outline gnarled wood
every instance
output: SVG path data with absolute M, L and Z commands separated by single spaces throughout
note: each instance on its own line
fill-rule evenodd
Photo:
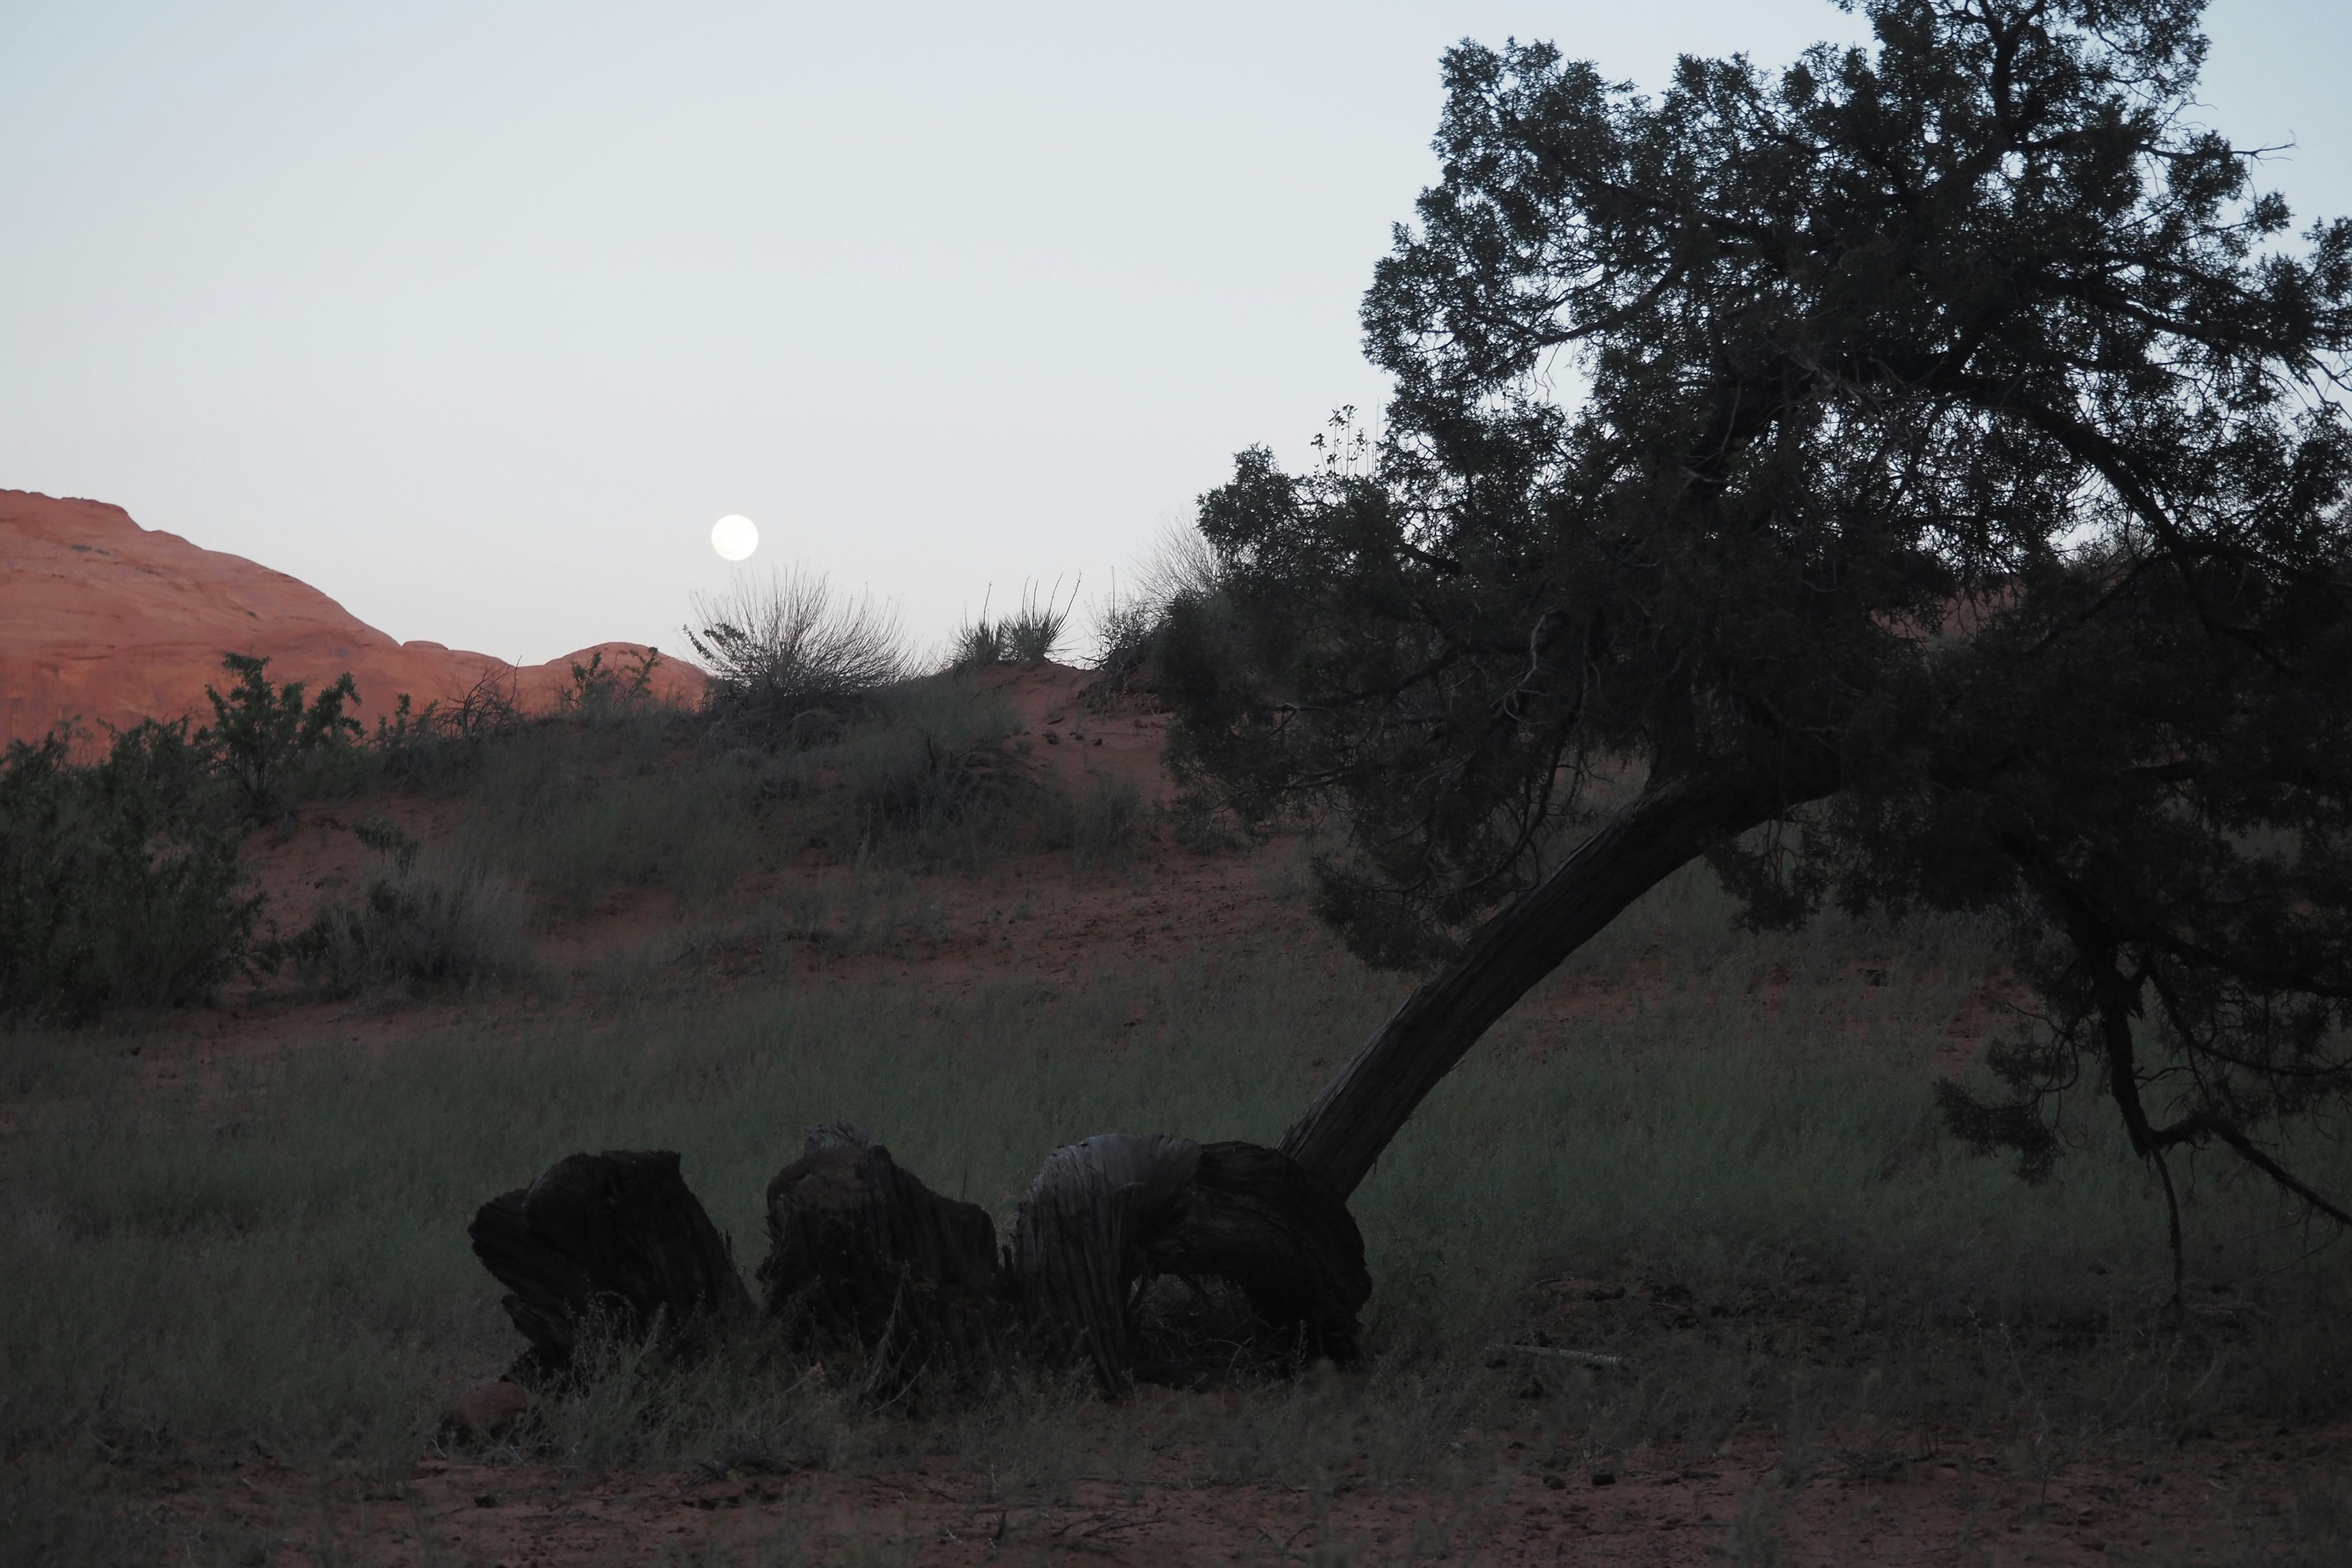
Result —
M 889 1338 L 899 1351 L 943 1349 L 966 1354 L 977 1349 L 1001 1316 L 1003 1294 L 994 1226 L 984 1208 L 936 1194 L 854 1123 L 839 1122 L 811 1130 L 803 1157 L 776 1174 L 766 1191 L 770 1252 L 757 1272 L 770 1314 L 803 1313 L 818 1330 L 852 1335 L 869 1351 Z
M 1181 1195 L 1181 1214 L 1145 1234 L 1138 1246 L 1151 1271 L 1185 1278 L 1219 1277 L 1238 1284 L 1265 1324 L 1291 1340 L 1298 1353 L 1348 1362 L 1358 1356 L 1359 1313 L 1371 1293 L 1362 1237 L 1346 1205 L 1324 1183 L 1277 1150 L 1230 1141 L 1200 1146 L 1192 1182 Z
M 640 1339 L 659 1323 L 674 1332 L 701 1320 L 749 1308 L 750 1300 L 732 1261 L 731 1249 L 681 1177 L 678 1154 L 669 1150 L 573 1154 L 548 1168 L 527 1187 L 501 1194 L 480 1207 L 467 1231 L 477 1258 L 509 1290 L 503 1305 L 530 1344 L 538 1371 L 557 1372 L 568 1366 L 591 1318 L 622 1339 Z
M 1138 1285 L 1152 1274 L 1230 1281 L 1243 1291 L 1264 1329 L 1295 1352 L 1351 1360 L 1357 1351 L 1357 1315 L 1370 1291 L 1361 1237 L 1345 1205 L 1328 1187 L 1279 1152 L 1237 1142 L 1205 1145 L 1162 1135 L 1104 1134 L 1058 1150 L 1049 1158 L 1022 1205 L 1010 1259 L 1014 1294 L 1034 1324 L 1064 1353 L 1090 1363 L 1105 1391 L 1116 1395 L 1130 1386 L 1136 1369 Z
M 1090 1363 L 1105 1392 L 1117 1395 L 1133 1382 L 1129 1290 L 1145 1264 L 1140 1248 L 1181 1218 L 1181 1200 L 1200 1160 L 1200 1146 L 1187 1139 L 1111 1132 L 1062 1147 L 1050 1155 L 1020 1207 L 1010 1259 L 1013 1290 L 1024 1311 L 1055 1350 Z

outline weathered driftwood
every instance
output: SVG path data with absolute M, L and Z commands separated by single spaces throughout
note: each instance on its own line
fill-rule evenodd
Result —
M 994 1225 L 984 1208 L 936 1194 L 854 1123 L 839 1122 L 811 1131 L 803 1157 L 776 1174 L 766 1191 L 766 1224 L 771 1249 L 757 1272 L 770 1314 L 793 1317 L 819 1331 L 851 1336 L 871 1352 L 887 1341 L 897 1353 L 974 1355 L 993 1334 L 1004 1313 Z
M 641 1340 L 659 1324 L 673 1333 L 751 1306 L 728 1245 L 680 1175 L 678 1154 L 667 1150 L 574 1154 L 551 1166 L 528 1186 L 494 1197 L 478 1210 L 468 1230 L 476 1256 L 509 1292 L 503 1300 L 510 1319 L 530 1344 L 530 1369 L 550 1373 L 568 1367 L 591 1321 L 618 1339 Z
M 1279 1151 L 1236 1141 L 1202 1145 L 1179 1222 L 1145 1237 L 1139 1245 L 1154 1271 L 1188 1279 L 1220 1277 L 1238 1284 L 1263 1321 L 1295 1340 L 1298 1353 L 1347 1363 L 1358 1355 L 1358 1315 L 1372 1290 L 1361 1236 L 1345 1203 L 1322 1182 Z

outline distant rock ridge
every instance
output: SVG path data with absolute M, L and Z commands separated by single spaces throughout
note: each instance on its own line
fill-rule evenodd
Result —
M 571 667 L 602 651 L 608 668 L 641 649 L 641 645 L 606 642 L 537 666 L 511 667 L 503 659 L 423 640 L 404 643 L 356 619 L 333 600 L 292 576 L 136 523 L 123 509 L 106 503 L 0 489 L 0 742 L 37 739 L 61 719 L 75 718 L 95 733 L 150 718 L 210 717 L 204 688 L 224 685 L 221 658 L 230 651 L 268 657 L 272 679 L 320 685 L 349 670 L 362 699 L 355 714 L 371 727 L 406 692 L 416 707 L 461 696 L 488 675 L 511 672 L 517 699 L 528 709 L 547 709 L 572 686 Z M 665 657 L 654 674 L 657 696 L 698 701 L 707 682 L 700 669 Z

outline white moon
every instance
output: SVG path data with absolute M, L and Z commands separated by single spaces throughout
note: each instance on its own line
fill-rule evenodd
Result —
M 712 547 L 720 557 L 730 562 L 740 562 L 748 558 L 756 551 L 759 542 L 758 529 L 749 518 L 737 514 L 730 514 L 719 519 L 713 526 L 710 536 Z

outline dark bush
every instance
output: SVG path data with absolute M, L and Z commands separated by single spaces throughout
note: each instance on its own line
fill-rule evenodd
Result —
M 226 978 L 267 967 L 270 950 L 257 935 L 263 899 L 248 890 L 236 850 L 239 801 L 226 798 L 210 747 L 182 722 L 148 722 L 115 735 L 105 761 L 87 767 L 71 763 L 68 731 L 63 726 L 38 743 L 15 742 L 0 763 L 0 1014 L 82 1022 L 110 1005 L 178 1005 L 207 999 Z
M 966 672 L 1000 664 L 1024 664 L 1045 661 L 1060 649 L 1076 604 L 1076 588 L 1068 604 L 1059 602 L 1058 583 L 1042 602 L 1035 595 L 1034 584 L 1025 586 L 1019 609 L 992 621 L 987 616 L 985 603 L 981 618 L 959 629 L 953 640 L 948 665 L 952 671 Z
M 305 705 L 303 681 L 273 688 L 266 674 L 268 658 L 233 653 L 224 656 L 223 668 L 238 678 L 226 697 L 208 685 L 205 692 L 215 714 L 215 725 L 197 736 L 214 765 L 232 784 L 244 812 L 254 821 L 281 820 L 291 808 L 285 786 L 287 774 L 298 761 L 321 752 L 341 749 L 361 733 L 361 725 L 343 712 L 344 705 L 359 699 L 348 671 Z
M 510 880 L 474 866 L 417 865 L 413 839 L 391 855 L 386 872 L 372 879 L 358 903 L 322 910 L 289 946 L 299 972 L 314 991 L 339 997 L 391 985 L 468 984 L 520 974 L 529 967 L 530 944 L 528 903 Z
M 744 581 L 725 597 L 695 600 L 695 624 L 686 630 L 690 644 L 711 672 L 707 710 L 716 731 L 726 738 L 765 747 L 817 745 L 836 738 L 846 722 L 871 712 L 876 693 L 902 680 L 908 663 L 894 615 L 866 599 L 835 602 L 823 576 L 797 571 L 772 578 L 764 588 Z

